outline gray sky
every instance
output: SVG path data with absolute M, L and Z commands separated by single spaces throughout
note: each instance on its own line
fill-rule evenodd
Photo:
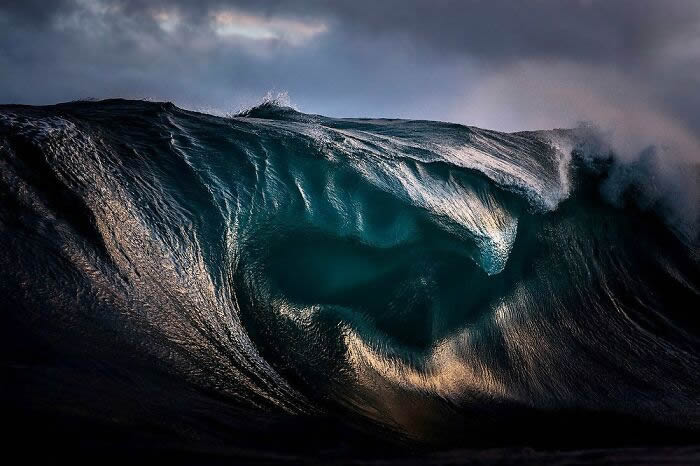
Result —
M 552 0 L 508 1 L 400 1 L 362 0 L 332 1 L 114 0 L 0 0 L 0 103 L 50 103 L 88 97 L 143 97 L 172 101 L 181 106 L 212 111 L 234 111 L 258 101 L 269 91 L 286 91 L 299 110 L 333 116 L 379 116 L 446 120 L 503 130 L 566 127 L 586 119 L 619 130 L 624 140 L 653 134 L 696 147 L 700 131 L 700 0 L 556 1 Z

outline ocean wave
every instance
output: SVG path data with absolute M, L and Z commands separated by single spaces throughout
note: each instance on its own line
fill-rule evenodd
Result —
M 162 373 L 214 403 L 240 407 L 272 421 L 280 416 L 332 418 L 336 423 L 377 428 L 424 443 L 471 445 L 469 432 L 512 432 L 540 416 L 593 416 L 599 412 L 696 433 L 699 427 L 698 329 L 694 313 L 700 302 L 698 235 L 677 232 L 683 209 L 667 210 L 663 200 L 682 190 L 687 205 L 698 204 L 692 189 L 664 191 L 653 183 L 657 151 L 633 165 L 617 162 L 611 149 L 575 129 L 508 134 L 447 123 L 400 120 L 336 119 L 301 113 L 272 101 L 226 118 L 191 112 L 163 103 L 112 100 L 41 107 L 0 107 L 0 266 L 0 288 L 6 302 L 7 345 L 24 348 L 28 341 L 48 347 L 60 367 L 83 367 L 77 361 L 93 360 L 90 373 L 107 386 L 113 372 L 144 384 L 142 371 Z M 143 397 L 136 405 L 149 406 L 169 429 L 197 418 L 202 401 L 184 403 L 180 409 Z M 52 375 L 71 387 L 60 409 L 78 410 L 87 389 L 58 371 Z M 105 388 L 119 410 L 131 404 L 128 394 Z M 32 384 L 46 406 L 55 394 L 36 380 Z M 93 416 L 108 418 L 116 413 L 94 401 Z M 553 422 L 540 435 L 560 427 Z M 684 224 L 695 225 L 690 213 Z

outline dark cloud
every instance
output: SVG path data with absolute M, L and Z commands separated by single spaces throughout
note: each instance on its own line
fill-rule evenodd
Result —
M 366 32 L 374 31 L 393 32 L 412 37 L 436 50 L 477 56 L 487 61 L 519 59 L 523 57 L 546 59 L 566 58 L 570 60 L 605 61 L 627 61 L 645 60 L 659 48 L 692 30 L 697 31 L 700 10 L 696 2 L 618 1 L 579 2 L 545 1 L 520 2 L 516 1 L 485 1 L 466 2 L 422 2 L 415 8 L 402 8 L 402 2 L 381 2 L 383 9 L 367 21 L 363 21 L 363 12 L 353 2 L 352 16 L 355 24 Z
M 252 103 L 270 89 L 287 90 L 302 110 L 337 115 L 367 115 L 443 119 L 510 130 L 549 126 L 568 126 L 582 119 L 599 119 L 616 126 L 621 120 L 643 122 L 633 131 L 644 133 L 650 123 L 673 129 L 674 138 L 697 139 L 700 132 L 700 5 L 696 0 L 656 1 L 446 1 L 238 1 L 204 0 L 198 1 L 0 0 L 0 102 L 46 103 L 85 97 L 127 96 L 166 99 L 190 107 L 230 110 Z

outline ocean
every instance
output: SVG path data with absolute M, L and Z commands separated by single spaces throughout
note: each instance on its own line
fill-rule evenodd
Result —
M 700 242 L 698 217 L 700 169 L 689 164 L 668 184 L 659 147 L 651 147 L 632 161 L 625 161 L 590 128 L 505 133 L 443 122 L 382 119 L 339 119 L 307 114 L 269 102 L 227 118 L 194 112 L 164 102 L 113 100 L 41 106 L 0 106 L 0 281 L 2 361 L 0 365 L 8 442 L 26 455 L 110 460 L 167 459 L 172 463 L 275 462 L 538 462 L 699 462 L 700 402 Z

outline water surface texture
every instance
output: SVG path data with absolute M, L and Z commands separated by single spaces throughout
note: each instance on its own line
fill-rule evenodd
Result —
M 698 311 L 700 307 L 700 251 L 696 223 L 669 221 L 665 204 L 644 194 L 657 155 L 652 149 L 638 162 L 621 167 L 612 153 L 592 153 L 584 131 L 562 130 L 508 134 L 448 123 L 400 120 L 332 119 L 265 104 L 228 119 L 196 113 L 163 103 L 113 100 L 42 107 L 0 106 L 0 285 L 5 403 L 18 439 L 53 439 L 70 449 L 127 446 L 140 451 L 274 452 L 276 460 L 323 453 L 332 458 L 373 452 L 535 446 L 563 448 L 615 447 L 691 441 L 700 429 Z M 617 203 L 605 195 L 615 186 Z

